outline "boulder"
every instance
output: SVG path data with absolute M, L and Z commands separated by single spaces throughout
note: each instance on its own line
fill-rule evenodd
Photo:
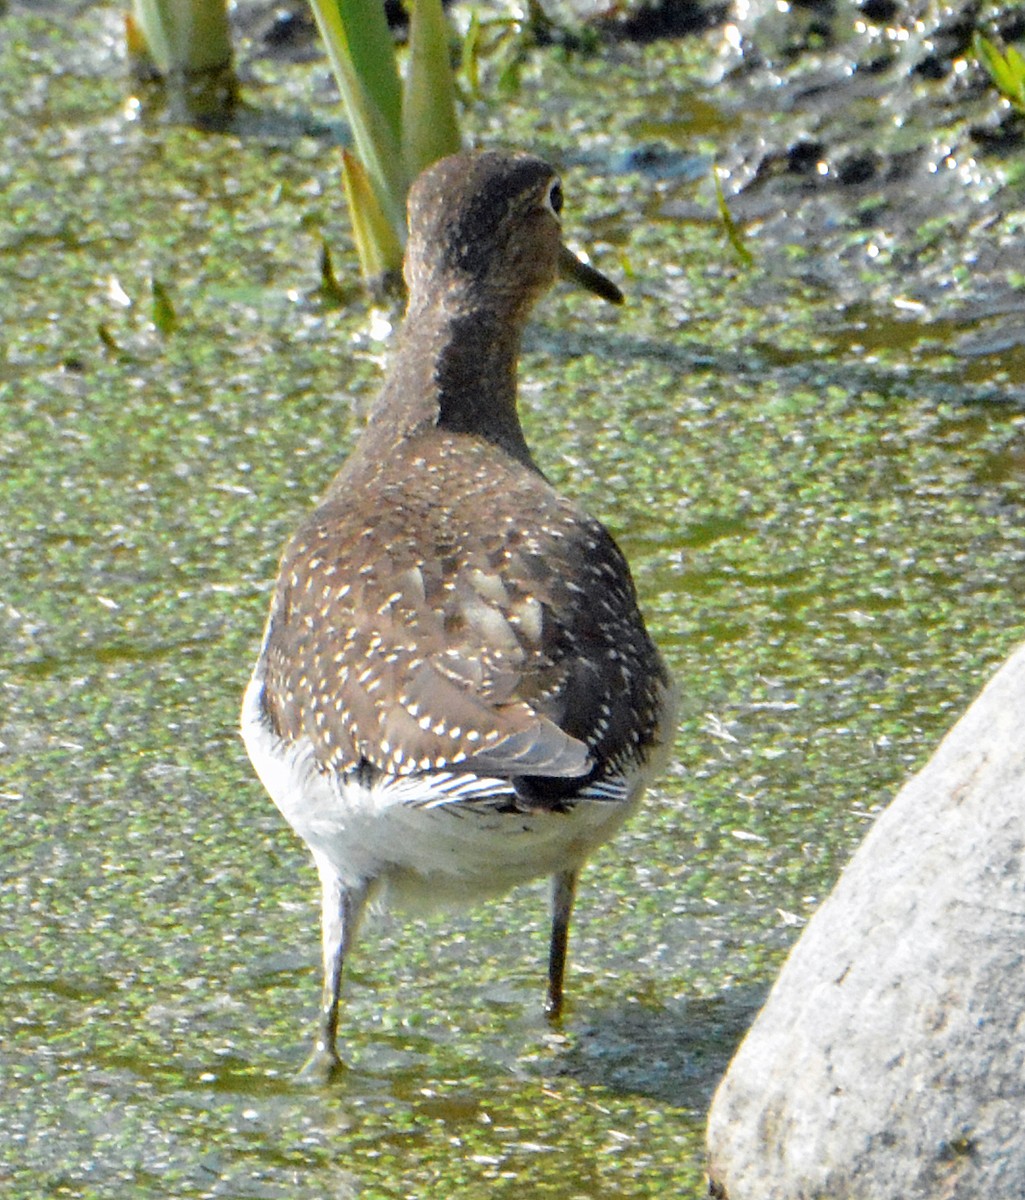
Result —
M 806 927 L 714 1096 L 707 1131 L 712 1196 L 743 1200 L 1008 1200 L 1025 1194 L 1025 655 L 1025 644 L 1003 665 L 929 761 L 881 814 L 831 894 Z

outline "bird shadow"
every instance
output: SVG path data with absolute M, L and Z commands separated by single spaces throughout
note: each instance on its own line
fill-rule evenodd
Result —
M 565 1050 L 542 1068 L 548 1078 L 569 1078 L 619 1094 L 635 1095 L 682 1108 L 705 1111 L 738 1046 L 765 1000 L 767 986 L 734 989 L 713 997 L 649 1004 L 636 1000 L 595 1013 L 586 1023 L 576 1027 Z

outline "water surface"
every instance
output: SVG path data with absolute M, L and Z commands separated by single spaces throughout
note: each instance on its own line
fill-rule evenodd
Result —
M 843 298 L 776 239 L 748 230 L 755 268 L 740 267 L 717 226 L 706 172 L 633 169 L 654 127 L 706 163 L 744 119 L 703 88 L 700 43 L 614 48 L 598 58 L 535 54 L 514 102 L 472 110 L 469 129 L 482 141 L 529 145 L 565 164 L 569 236 L 630 292 L 621 313 L 560 289 L 541 308 L 525 348 L 523 404 L 528 436 L 548 474 L 610 525 L 628 552 L 651 625 L 682 685 L 683 707 L 674 765 L 641 814 L 586 872 L 572 944 L 568 1019 L 557 1034 L 540 1018 L 547 923 L 541 885 L 468 913 L 369 926 L 346 987 L 346 1078 L 327 1091 L 296 1084 L 318 996 L 315 872 L 252 776 L 235 730 L 238 701 L 258 646 L 270 583 L 285 536 L 342 460 L 378 383 L 385 350 L 356 287 L 349 305 L 329 308 L 317 293 L 320 238 L 330 242 L 346 284 L 353 271 L 323 66 L 277 62 L 242 45 L 248 116 L 220 136 L 138 119 L 119 72 L 116 7 L 101 5 L 12 7 L 0 25 L 4 208 L 0 214 L 0 555 L 0 838 L 3 844 L 0 926 L 0 1180 L 10 1197 L 582 1197 L 700 1195 L 704 1113 L 712 1087 L 786 951 L 879 808 L 932 748 L 1025 629 L 1025 430 L 1019 345 L 980 325 L 897 304 L 903 280 L 883 265 L 868 297 Z M 178 328 L 164 336 L 153 322 L 152 281 L 168 289 Z

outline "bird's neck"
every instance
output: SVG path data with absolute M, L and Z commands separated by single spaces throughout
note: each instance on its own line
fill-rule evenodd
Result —
M 506 313 L 495 307 L 438 303 L 419 305 L 413 300 L 399 335 L 398 345 L 381 394 L 371 415 L 371 425 L 402 440 L 430 427 L 482 437 L 502 447 L 508 454 L 534 467 L 517 414 L 517 364 L 524 318 L 518 313 Z

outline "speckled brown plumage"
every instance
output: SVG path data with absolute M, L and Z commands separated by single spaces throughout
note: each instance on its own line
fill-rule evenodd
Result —
M 305 522 L 284 557 L 267 642 L 266 706 L 275 729 L 286 740 L 310 739 L 319 767 L 342 773 L 365 767 L 399 775 L 450 768 L 511 777 L 520 795 L 541 801 L 589 782 L 606 777 L 629 756 L 642 756 L 657 732 L 665 674 L 641 620 L 626 562 L 606 531 L 544 481 L 485 440 L 431 428 L 410 440 L 407 453 L 377 463 L 355 454 L 322 506 Z
M 562 196 L 553 169 L 531 157 L 486 154 L 445 159 L 419 179 L 410 198 L 409 305 L 393 363 L 366 430 L 318 508 L 304 521 L 284 553 L 262 652 L 246 700 L 243 729 L 251 756 L 277 804 L 311 847 L 324 884 L 325 1016 L 315 1061 L 333 1066 L 340 963 L 365 900 L 379 885 L 416 903 L 488 893 L 541 873 L 556 880 L 548 1008 L 559 1008 L 566 935 L 576 873 L 587 854 L 610 835 L 639 799 L 646 776 L 663 755 L 672 733 L 672 689 L 664 666 L 645 628 L 626 561 L 605 529 L 547 482 L 526 447 L 516 410 L 516 366 L 520 337 L 530 308 L 561 271 L 613 301 L 618 289 L 563 249 L 558 214 Z M 444 813 L 472 820 L 453 825 Z

